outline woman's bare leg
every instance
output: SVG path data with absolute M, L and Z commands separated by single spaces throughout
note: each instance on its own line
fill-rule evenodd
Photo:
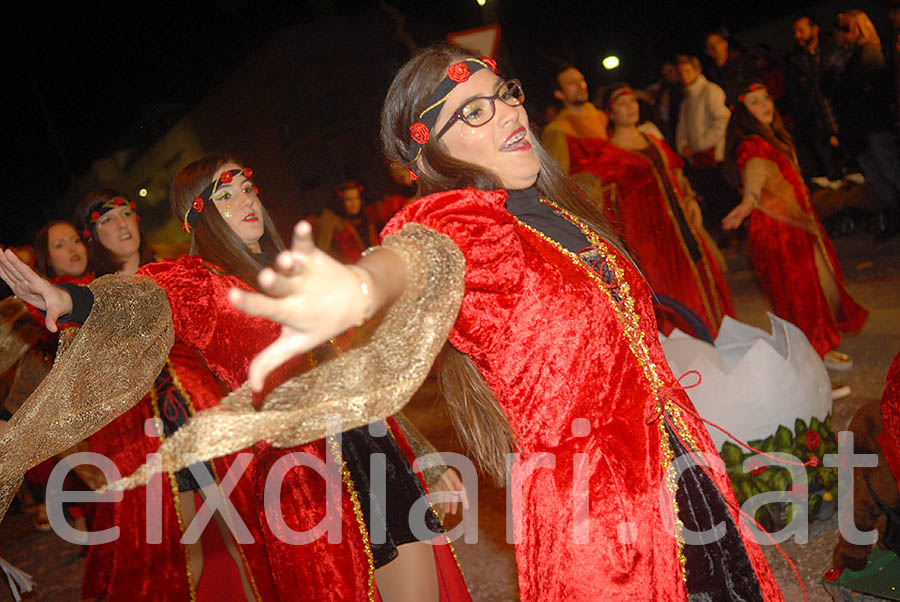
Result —
M 203 570 L 203 552 L 200 538 L 193 544 L 187 544 L 192 579 L 194 590 L 197 587 Z M 196 514 L 196 506 L 194 497 L 195 491 L 185 491 L 179 493 L 181 508 L 182 524 L 186 525 L 190 525 Z
M 833 316 L 837 317 L 840 306 L 839 288 L 832 273 L 827 264 L 819 246 L 815 245 L 815 253 L 814 258 L 819 281 L 822 287 L 826 301 Z
M 426 602 L 438 602 L 439 598 L 438 583 L 432 546 L 426 542 L 414 542 L 398 546 L 398 555 L 393 561 L 375 570 L 376 583 L 380 594 L 384 602 L 401 602 L 411 600 Z
M 255 599 L 249 580 L 246 574 L 244 565 L 231 530 L 228 526 L 225 520 L 218 511 L 214 516 L 215 521 L 230 556 L 237 566 L 239 571 L 246 600 L 249 602 L 253 602 Z

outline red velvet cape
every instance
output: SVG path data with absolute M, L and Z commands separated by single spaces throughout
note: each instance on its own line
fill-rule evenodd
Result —
M 257 600 L 380 600 L 374 580 L 363 518 L 346 483 L 341 490 L 341 542 L 330 545 L 325 536 L 303 546 L 283 542 L 269 525 L 262 495 L 271 465 L 291 452 L 306 452 L 321 460 L 332 453 L 323 439 L 303 446 L 281 450 L 261 441 L 250 450 L 254 458 L 229 497 L 253 536 L 254 543 L 240 546 Z M 177 339 L 169 359 L 194 402 L 195 411 L 217 404 L 223 390 L 216 377 L 232 390 L 244 382 L 250 360 L 280 334 L 280 325 L 239 312 L 226 299 L 230 287 L 249 288 L 237 278 L 216 274 L 215 268 L 194 255 L 142 267 L 140 273 L 152 277 L 168 294 Z M 98 584 L 113 582 L 112 594 L 151 592 L 145 599 L 190 600 L 184 551 L 178 542 L 181 533 L 171 488 L 164 486 L 163 545 L 147 545 L 143 532 L 144 487 L 127 493 L 125 502 L 107 506 L 116 508 L 116 520 L 123 532 L 115 558 L 98 556 L 97 569 Z M 308 467 L 293 467 L 283 481 L 280 502 L 286 527 L 295 531 L 309 531 L 324 517 L 325 481 Z M 125 475 L 145 461 L 144 454 L 157 448 L 159 440 L 143 437 L 143 420 L 153 415 L 146 398 L 103 431 L 103 444 Z M 470 600 L 461 572 L 448 546 L 433 546 L 443 601 Z M 393 434 L 411 462 L 414 456 L 394 419 L 387 420 Z M 217 478 L 224 476 L 234 459 L 234 455 L 214 461 Z M 112 578 L 102 574 L 103 566 L 120 574 Z
M 775 162 L 784 178 L 791 186 L 797 204 L 814 225 L 814 232 L 810 232 L 776 219 L 760 210 L 753 211 L 749 217 L 748 248 L 758 276 L 776 315 L 798 326 L 821 356 L 838 346 L 840 339 L 839 330 L 846 332 L 858 332 L 869 313 L 846 292 L 844 279 L 834 247 L 820 223 L 811 204 L 809 191 L 791 159 L 760 136 L 750 136 L 743 140 L 737 148 L 737 166 L 741 171 L 751 158 L 758 157 Z M 837 317 L 832 315 L 819 281 L 814 257 L 816 244 L 820 248 L 838 287 L 840 298 L 840 307 Z
M 890 467 L 891 471 L 898 483 L 898 490 L 900 490 L 900 353 L 898 353 L 891 364 L 887 377 L 881 405 L 882 417 L 882 430 L 878 441 Z
M 622 256 L 607 248 L 624 296 L 623 303 L 615 302 L 606 288 L 583 262 L 519 221 L 505 209 L 506 192 L 467 189 L 434 194 L 408 205 L 386 227 L 383 236 L 399 230 L 405 223 L 416 222 L 451 237 L 466 259 L 465 295 L 449 341 L 473 360 L 519 435 L 523 460 L 540 460 L 547 451 L 556 468 L 537 468 L 512 495 L 520 592 L 522 601 L 687 600 L 676 538 L 667 531 L 664 517 L 673 515 L 672 499 L 660 494 L 672 491 L 663 482 L 667 445 L 658 422 L 648 423 L 647 412 L 658 403 L 651 380 L 674 381 L 660 346 L 649 293 L 642 277 Z M 758 545 L 745 541 L 766 601 L 783 599 Z M 701 451 L 716 454 L 704 425 L 684 414 L 680 433 Z M 573 539 L 573 503 L 589 501 L 588 544 Z M 572 486 L 575 463 L 590 475 L 586 492 Z M 714 480 L 725 499 L 735 503 L 731 487 L 724 472 Z M 670 392 L 683 406 L 692 407 L 684 391 Z
M 734 307 L 726 281 L 708 243 L 692 224 L 687 224 L 702 256 L 695 262 L 692 258 L 676 217 L 668 200 L 664 180 L 669 182 L 686 219 L 687 210 L 683 191 L 672 170 L 683 168 L 683 161 L 666 143 L 648 136 L 660 154 L 667 169 L 659 172 L 652 161 L 640 153 L 627 150 L 606 141 L 593 156 L 573 164 L 572 173 L 586 171 L 595 175 L 605 184 L 615 184 L 615 205 L 607 204 L 606 212 L 618 235 L 628 246 L 653 290 L 683 303 L 703 321 L 715 338 L 724 315 L 734 316 Z M 668 335 L 672 327 L 660 324 L 661 330 Z

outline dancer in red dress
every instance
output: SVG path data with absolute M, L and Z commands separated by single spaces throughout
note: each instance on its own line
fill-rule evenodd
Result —
M 614 188 L 605 207 L 610 220 L 655 293 L 669 297 L 685 305 L 701 319 L 715 338 L 724 315 L 735 316 L 732 299 L 720 266 L 721 254 L 703 226 L 699 205 L 689 184 L 682 174 L 683 161 L 664 141 L 645 135 L 637 129 L 639 108 L 636 95 L 626 83 L 611 87 L 607 92 L 604 109 L 609 110 L 613 129 L 609 142 L 603 145 L 596 154 L 573 164 L 572 174 L 585 172 L 596 175 L 603 184 L 613 184 Z M 669 335 L 673 325 L 663 313 L 659 325 L 664 334 Z
M 736 229 L 749 217 L 748 248 L 759 278 L 767 294 L 775 314 L 798 326 L 830 368 L 849 369 L 852 360 L 834 350 L 840 343 L 839 330 L 851 333 L 859 331 L 869 313 L 849 295 L 835 250 L 813 209 L 809 192 L 800 173 L 791 139 L 783 125 L 766 87 L 760 83 L 748 84 L 737 97 L 728 131 L 728 164 L 735 180 L 739 171 L 743 191 L 742 202 L 723 219 L 723 228 Z
M 425 495 L 424 482 L 411 470 L 412 449 L 397 421 L 386 417 L 387 429 L 379 435 L 364 427 L 343 433 L 343 448 L 333 439 L 315 441 L 284 450 L 264 441 L 253 446 L 251 461 L 232 496 L 254 546 L 261 549 L 269 564 L 265 582 L 258 578 L 245 592 L 247 599 L 436 600 L 471 600 L 449 545 L 433 546 L 418 540 L 409 527 L 410 506 Z M 229 288 L 252 289 L 239 275 L 252 280 L 261 266 L 281 248 L 273 227 L 258 198 L 251 172 L 227 157 L 209 157 L 183 168 L 172 187 L 173 212 L 183 217 L 185 229 L 192 232 L 195 255 L 144 266 L 138 271 L 164 290 L 167 303 L 161 322 L 174 332 L 176 344 L 184 346 L 229 388 L 238 388 L 254 353 L 277 338 L 281 326 L 264 319 L 244 316 L 225 300 Z M 85 321 L 84 331 L 97 326 L 105 343 L 85 342 L 83 331 L 73 344 L 102 349 L 112 344 L 105 333 L 114 315 L 122 318 L 131 330 L 162 310 L 136 311 L 132 306 L 120 315 L 106 303 L 128 307 L 127 299 L 149 296 L 146 279 L 119 281 L 99 280 L 91 287 L 95 295 L 78 288 L 49 288 L 22 264 L 12 268 L 31 282 L 31 288 L 15 290 L 48 309 L 48 326 L 52 326 L 54 299 L 64 299 L 63 307 Z M 292 539 L 298 533 L 313 530 L 326 516 L 327 483 L 311 468 L 293 461 L 297 452 L 324 462 L 332 458 L 340 470 L 339 492 L 341 539 L 334 543 L 325 535 L 302 545 Z M 369 455 L 378 453 L 386 458 L 390 504 L 386 508 L 369 499 L 368 476 Z M 142 360 L 119 371 L 137 379 L 152 367 L 154 355 L 134 333 L 127 343 Z M 263 497 L 274 466 L 287 466 L 276 507 Z M 215 440 L 242 440 L 243 444 L 207 459 L 244 450 L 258 439 L 244 436 L 240 427 L 231 433 L 216 432 Z M 369 525 L 376 515 L 386 525 L 385 541 L 369 541 Z M 72 370 L 84 353 L 74 349 L 64 356 L 59 371 Z M 425 507 L 422 519 L 432 534 L 442 531 L 434 511 Z M 48 394 L 28 399 L 34 408 L 45 408 L 53 396 L 53 383 Z M 115 295 L 104 294 L 102 284 L 134 284 Z M 97 408 L 81 406 L 78 413 L 97 423 Z M 160 450 L 181 433 L 186 427 L 174 424 Z M 13 424 L 12 432 L 27 440 L 29 425 Z M 64 400 L 78 410 L 81 397 L 67 391 Z M 244 515 L 241 502 L 249 491 L 250 516 Z M 107 414 L 115 411 L 115 400 L 101 408 Z M 139 553 L 142 533 L 124 543 L 137 544 Z M 150 584 L 145 581 L 135 581 L 131 591 Z M 126 460 L 133 461 L 137 454 L 126 454 Z M 160 332 L 150 340 L 167 338 Z M 229 479 L 214 468 L 214 475 Z M 137 387 L 124 384 L 129 393 Z M 250 416 L 246 433 L 252 433 Z M 365 488 L 357 493 L 355 482 Z
M 198 481 L 187 469 L 162 475 L 162 486 L 152 492 L 151 504 L 158 504 L 158 518 L 148 513 L 148 489 L 143 487 L 128 490 L 120 502 L 94 504 L 94 532 L 117 526 L 120 534 L 114 542 L 88 545 L 82 584 L 82 598 L 111 601 L 149 598 L 168 601 L 221 599 L 222 593 L 242 591 L 246 600 L 274 600 L 271 572 L 259 525 L 256 495 L 249 479 L 239 483 L 229 497 L 243 522 L 247 524 L 257 543 L 239 544 L 218 513 L 195 544 L 182 544 L 180 539 L 203 502 Z M 199 354 L 180 339 L 175 342 L 151 389 L 137 404 L 88 439 L 90 450 L 111 460 L 123 476 L 131 473 L 145 462 L 148 454 L 157 452 L 160 442 L 184 425 L 195 412 L 215 406 L 222 395 L 222 388 Z M 91 250 L 99 277 L 109 273 L 134 274 L 153 259 L 153 249 L 141 230 L 135 204 L 114 190 L 96 190 L 85 196 L 75 209 L 76 219 Z M 236 457 L 231 455 L 213 460 L 205 466 L 214 482 L 227 474 Z M 147 524 L 157 520 L 158 542 L 148 543 Z M 162 433 L 146 423 L 153 418 L 160 422 Z M 175 291 L 183 297 L 196 295 L 196 291 Z
M 491 59 L 473 57 L 458 49 L 439 47 L 423 51 L 399 71 L 387 95 L 382 122 L 382 141 L 390 160 L 408 160 L 424 197 L 408 205 L 385 229 L 385 244 L 353 266 L 342 266 L 312 247 L 308 224 L 299 224 L 291 250 L 277 270 L 261 274 L 260 287 L 274 296 L 235 293 L 232 300 L 246 311 L 276 317 L 286 324 L 279 341 L 258 356 L 250 367 L 250 386 L 259 387 L 265 374 L 286 358 L 388 307 L 386 321 L 426 330 L 433 339 L 450 335 L 445 373 L 454 362 L 475 389 L 444 389 L 461 437 L 488 473 L 505 480 L 505 451 L 520 450 L 510 481 L 520 594 L 525 601 L 728 599 L 771 601 L 783 599 L 758 545 L 740 534 L 732 489 L 723 475 L 690 469 L 679 480 L 673 461 L 690 451 L 715 454 L 715 448 L 667 366 L 658 341 L 649 292 L 642 277 L 615 245 L 598 210 L 572 189 L 565 176 L 531 136 L 519 81 L 498 79 Z M 685 545 L 686 532 L 705 529 L 719 523 L 722 536 L 702 545 Z M 441 291 L 440 301 L 416 302 L 433 287 Z M 364 412 L 391 410 L 374 398 Z M 381 350 L 387 360 L 405 346 Z

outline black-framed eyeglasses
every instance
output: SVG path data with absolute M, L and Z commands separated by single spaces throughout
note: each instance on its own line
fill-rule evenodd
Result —
M 491 96 L 476 97 L 468 101 L 458 109 L 437 135 L 436 140 L 443 135 L 458 121 L 462 121 L 472 127 L 479 127 L 489 122 L 495 116 L 495 100 L 498 99 L 510 106 L 519 106 L 523 104 L 525 96 L 520 81 L 515 78 L 502 83 L 495 93 Z

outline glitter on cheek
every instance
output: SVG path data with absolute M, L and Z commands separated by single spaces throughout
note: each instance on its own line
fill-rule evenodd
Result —
M 230 219 L 232 216 L 231 206 L 230 204 L 226 204 L 223 208 L 221 212 L 223 218 L 226 219 Z

